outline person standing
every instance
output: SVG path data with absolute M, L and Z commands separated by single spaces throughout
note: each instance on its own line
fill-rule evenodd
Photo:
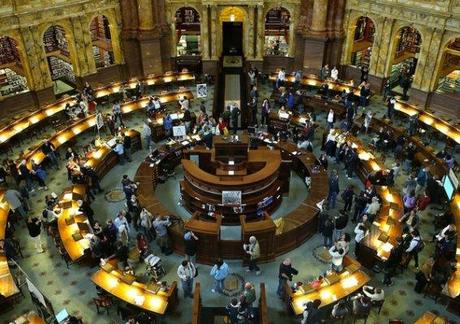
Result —
M 196 262 L 197 245 L 198 237 L 190 230 L 185 230 L 184 237 L 185 257 L 186 260 L 191 262 L 195 264 Z
M 388 287 L 393 285 L 393 282 L 391 278 L 393 277 L 395 273 L 397 268 L 400 264 L 402 259 L 403 251 L 402 239 L 401 238 L 397 238 L 397 244 L 391 249 L 390 254 L 387 261 L 385 263 L 384 275 L 383 284 Z
M 256 292 L 254 287 L 250 282 L 246 282 L 244 286 L 244 290 L 242 296 L 243 302 L 247 307 L 249 315 L 249 317 L 253 317 L 253 304 L 256 300 Z
M 246 253 L 247 254 L 248 254 L 250 259 L 248 269 L 245 271 L 249 272 L 254 270 L 256 271 L 256 275 L 260 275 L 261 271 L 257 264 L 257 260 L 260 256 L 260 247 L 258 242 L 255 236 L 251 236 L 249 239 L 249 244 L 243 244 L 243 248 Z
M 237 134 L 238 127 L 238 123 L 239 115 L 242 113 L 237 105 L 233 105 L 233 109 L 231 111 L 231 117 L 233 132 L 233 134 Z
M 160 248 L 162 253 L 166 255 L 168 255 L 172 253 L 169 244 L 168 228 L 171 224 L 169 218 L 170 217 L 165 217 L 161 215 L 160 215 L 155 218 L 155 219 L 152 224 L 155 230 L 156 234 L 156 239 L 157 243 Z
M 358 223 L 355 228 L 354 230 L 355 236 L 355 256 L 358 257 L 361 242 L 367 234 L 367 229 L 364 223 Z
M 34 243 L 35 247 L 36 248 L 38 253 L 43 253 L 44 251 L 42 245 L 41 238 L 40 233 L 41 235 L 41 221 L 36 217 L 29 217 L 27 221 L 27 226 L 29 234 Z
M 130 162 L 132 161 L 131 156 L 131 146 L 132 148 L 131 137 L 126 133 L 124 133 L 123 136 L 123 147 L 125 156 L 129 163 Z
M 230 304 L 226 306 L 226 310 L 230 319 L 230 323 L 233 324 L 238 324 L 239 322 L 238 317 L 240 304 L 237 298 L 232 298 L 231 302 Z
M 121 106 L 119 101 L 115 101 L 112 107 L 113 120 L 115 124 L 116 123 L 118 119 L 120 123 L 120 127 L 124 127 L 122 116 Z
M 320 230 L 322 235 L 323 235 L 323 239 L 324 245 L 326 248 L 330 248 L 332 246 L 334 229 L 334 225 L 330 218 L 328 217 L 327 217 L 324 222 Z
M 151 150 L 152 146 L 152 132 L 149 124 L 148 121 L 145 121 L 143 125 L 142 134 L 145 144 L 144 144 L 146 148 L 150 151 L 153 151 Z
M 338 78 L 338 73 L 339 73 L 337 68 L 336 67 L 335 65 L 331 71 L 331 77 L 334 82 L 337 82 Z
M 344 204 L 343 213 L 349 213 L 351 210 L 353 199 L 353 198 L 355 195 L 354 189 L 354 185 L 349 185 L 346 190 L 342 193 L 342 197 L 344 201 Z
M 123 143 L 119 140 L 117 140 L 115 147 L 114 146 L 113 151 L 117 154 L 119 162 L 120 165 L 124 165 L 124 161 L 125 157 L 124 147 Z
M 191 132 L 192 119 L 190 110 L 188 105 L 187 103 L 186 108 L 184 108 L 184 112 L 183 119 L 185 125 L 186 131 L 187 133 Z M 187 101 L 188 103 L 188 99 L 186 99 Z
M 326 65 L 323 66 L 320 71 L 320 76 L 321 80 L 325 80 L 329 77 L 330 73 L 329 67 L 327 63 Z
M 279 276 L 278 274 L 279 282 L 277 292 L 278 296 L 282 299 L 284 299 L 285 295 L 285 285 L 293 279 L 293 275 L 297 275 L 298 271 L 294 268 L 292 266 L 291 260 L 290 258 L 286 258 L 280 265 L 279 270 Z
M 214 294 L 216 291 L 220 293 L 223 291 L 223 284 L 225 280 L 229 274 L 229 266 L 222 259 L 218 259 L 213 267 L 210 272 L 210 275 L 214 277 L 215 283 L 215 287 L 211 290 Z
M 41 150 L 46 157 L 56 169 L 58 169 L 59 166 L 58 161 L 56 154 L 56 148 L 54 144 L 50 141 L 45 139 L 41 147 Z
M 418 269 L 419 264 L 418 261 L 418 253 L 422 251 L 424 247 L 424 243 L 422 238 L 418 230 L 415 229 L 410 233 L 411 237 L 411 242 L 410 240 L 409 246 L 405 251 L 408 256 L 408 259 L 406 264 L 406 268 L 407 266 L 412 258 L 413 258 L 415 263 L 415 267 Z
M 4 197 L 9 206 L 10 210 L 14 213 L 19 213 L 19 215 L 25 218 L 27 216 L 26 211 L 23 204 L 24 200 L 24 199 L 18 191 L 13 189 L 9 189 L 4 193 Z
M 367 65 L 362 65 L 361 68 L 361 77 L 360 79 L 361 83 L 367 81 L 368 79 L 368 74 L 369 70 Z
M 276 81 L 276 89 L 278 89 L 283 86 L 284 86 L 285 78 L 285 69 L 283 68 L 282 67 L 278 73 Z
M 339 177 L 337 171 L 338 170 L 333 169 L 329 178 L 328 183 L 328 187 L 327 208 L 334 209 L 336 206 L 336 202 L 337 196 L 340 190 L 339 189 Z
M 184 260 L 178 268 L 177 273 L 178 277 L 180 278 L 184 295 L 184 298 L 188 297 L 193 298 L 193 285 L 194 279 L 196 275 L 196 269 L 194 265 L 190 262 L 186 260 Z
M 33 180 L 32 175 L 27 165 L 27 162 L 24 158 L 20 163 L 18 167 L 19 172 L 22 178 L 23 179 L 24 179 L 26 183 L 26 187 L 30 193 L 34 192 L 35 190 L 33 187 Z
M 388 99 L 387 104 L 387 115 L 388 119 L 393 120 L 395 104 L 396 104 L 396 99 L 392 96 L 391 95 Z
M 341 236 L 343 231 L 346 227 L 348 222 L 348 215 L 344 213 L 341 213 L 335 217 L 334 218 L 334 239 L 335 241 L 339 240 Z
M 334 128 L 335 116 L 334 110 L 332 109 L 330 109 L 327 116 L 327 130 L 330 130 Z
M 270 103 L 268 98 L 265 98 L 262 103 L 261 116 L 261 126 L 268 125 L 268 124 L 270 109 Z
M 344 249 L 339 246 L 337 246 L 337 242 L 336 244 L 332 246 L 329 250 L 329 252 L 331 256 L 331 267 L 333 271 L 337 272 L 341 272 L 343 269 L 343 257 L 345 256 L 345 252 Z

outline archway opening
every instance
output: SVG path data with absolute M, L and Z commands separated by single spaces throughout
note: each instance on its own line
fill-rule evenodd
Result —
M 222 36 L 222 55 L 243 55 L 245 46 L 246 46 L 243 41 L 244 30 L 245 28 L 244 23 L 246 15 L 244 10 L 238 7 L 226 7 L 220 12 L 219 20 L 221 24 Z
M 100 15 L 94 18 L 91 22 L 90 27 L 90 32 L 91 36 L 93 53 L 96 66 L 96 68 L 103 68 L 108 67 L 114 64 L 114 56 L 113 52 L 112 41 L 109 22 L 106 16 Z
M 397 36 L 398 37 L 395 51 L 391 67 L 390 84 L 392 88 L 398 86 L 398 85 L 404 88 L 406 85 L 411 83 L 413 75 L 415 74 L 418 58 L 422 43 L 421 35 L 418 30 L 412 27 L 402 27 Z
M 358 18 L 355 29 L 354 34 L 352 50 L 351 59 L 351 65 L 358 67 L 369 67 L 372 52 L 372 48 L 374 40 L 375 30 L 375 25 L 372 19 L 368 17 L 362 16 Z
M 65 31 L 61 26 L 55 25 L 49 27 L 45 32 L 43 38 L 43 44 L 45 51 L 52 80 L 54 81 L 54 94 L 59 95 L 72 91 L 76 88 L 75 81 L 75 77 L 71 60 L 68 41 L 66 37 Z
M 436 91 L 440 93 L 460 93 L 460 38 L 456 38 L 456 39 L 448 43 L 445 49 L 438 75 L 438 86 Z
M 290 42 L 292 41 L 289 37 L 290 20 L 291 16 L 290 12 L 286 8 L 281 7 L 275 8 L 269 10 L 265 16 L 264 47 L 264 55 L 284 56 L 288 56 Z
M 177 56 L 184 56 L 199 55 L 201 54 L 200 45 L 201 40 L 200 37 L 200 17 L 198 13 L 194 8 L 190 7 L 182 7 L 177 10 L 175 14 L 175 18 L 176 40 L 177 40 L 176 47 Z
M 20 56 L 16 41 L 10 37 L 5 36 L 0 38 L 0 97 L 6 96 L 15 95 L 28 90 L 26 75 Z

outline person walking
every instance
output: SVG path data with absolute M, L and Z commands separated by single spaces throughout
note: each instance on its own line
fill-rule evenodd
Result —
M 285 295 L 285 287 L 286 283 L 291 282 L 293 278 L 292 279 L 293 275 L 297 275 L 299 271 L 292 267 L 291 258 L 287 258 L 280 264 L 279 268 L 279 272 L 278 279 L 279 277 L 279 282 L 277 290 L 277 294 L 279 298 L 284 299 Z
M 60 168 L 59 167 L 58 160 L 56 154 L 56 148 L 54 144 L 50 141 L 45 139 L 42 144 L 41 149 L 42 152 L 55 168 L 56 169 Z
M 249 244 L 243 244 L 243 248 L 246 253 L 247 254 L 248 254 L 250 259 L 248 269 L 245 271 L 250 272 L 254 270 L 256 271 L 256 275 L 260 275 L 261 271 L 257 264 L 257 260 L 260 256 L 260 247 L 258 242 L 255 236 L 251 236 L 249 239 Z
M 231 117 L 233 132 L 233 134 L 236 134 L 238 129 L 238 120 L 239 116 L 241 113 L 240 108 L 239 110 L 238 106 L 234 105 L 232 110 L 231 111 Z
M 24 199 L 21 195 L 19 191 L 13 189 L 9 189 L 4 193 L 4 197 L 9 206 L 10 210 L 14 213 L 19 213 L 19 215 L 25 218 L 27 216 L 26 211 L 24 207 Z
M 249 317 L 253 317 L 254 315 L 253 308 L 253 304 L 256 300 L 256 292 L 254 287 L 250 282 L 246 282 L 244 288 L 244 290 L 242 296 L 243 303 L 247 306 Z
M 214 293 L 217 292 L 221 293 L 222 292 L 224 287 L 223 284 L 225 280 L 229 274 L 229 266 L 221 259 L 217 259 L 217 260 L 210 272 L 210 275 L 213 276 L 213 277 L 215 281 L 215 285 L 213 289 L 210 290 Z
M 200 239 L 190 230 L 185 230 L 184 235 L 185 256 L 185 259 L 195 264 L 196 259 L 197 247 L 197 241 Z
M 328 217 L 327 217 L 321 229 L 321 233 L 323 236 L 324 247 L 329 248 L 332 246 L 334 229 L 334 225 L 330 218 Z
M 355 236 L 355 256 L 359 257 L 358 256 L 361 242 L 367 234 L 368 232 L 366 227 L 364 223 L 358 223 L 355 228 L 354 230 Z
M 193 285 L 194 279 L 197 273 L 194 264 L 186 260 L 183 260 L 180 266 L 178 267 L 177 274 L 181 281 L 183 291 L 184 295 L 184 298 L 188 297 L 193 298 Z
M 36 217 L 29 217 L 27 221 L 27 226 L 29 234 L 34 243 L 35 247 L 36 248 L 38 253 L 43 253 L 44 251 L 42 246 L 41 237 L 41 221 Z
M 418 260 L 418 253 L 422 251 L 424 247 L 424 243 L 422 238 L 418 230 L 414 229 L 410 234 L 412 238 L 409 244 L 409 246 L 405 251 L 408 257 L 406 263 L 406 268 L 407 266 L 413 257 L 415 263 L 415 267 L 418 269 L 419 265 Z
M 170 244 L 168 232 L 168 228 L 171 224 L 169 217 L 165 217 L 161 215 L 160 215 L 155 218 L 155 219 L 152 224 L 155 230 L 156 234 L 156 239 L 157 243 L 160 248 L 162 253 L 166 255 L 169 255 L 173 252 L 170 248 Z
M 145 143 L 144 145 L 149 151 L 153 151 L 151 150 L 152 146 L 152 132 L 149 124 L 148 121 L 145 121 L 143 125 L 142 134 Z
M 339 192 L 339 177 L 336 169 L 334 169 L 329 177 L 328 184 L 329 189 L 327 199 L 327 208 L 334 209 L 336 206 L 336 199 Z
M 270 103 L 268 98 L 265 98 L 262 103 L 261 116 L 261 125 L 263 126 L 268 125 L 270 109 Z

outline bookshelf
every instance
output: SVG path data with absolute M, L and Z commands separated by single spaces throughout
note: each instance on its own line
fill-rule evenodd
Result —
M 111 39 L 110 29 L 108 19 L 104 16 L 101 15 L 94 18 L 90 25 L 90 32 L 92 41 L 93 49 L 93 53 L 96 65 L 96 68 L 102 68 L 107 67 L 114 64 L 114 58 L 112 46 Z
M 405 27 L 401 29 L 400 36 L 396 52 L 396 57 L 402 56 L 406 52 L 412 53 L 414 54 L 419 53 L 420 49 L 421 41 L 421 37 L 418 31 L 411 27 Z
M 57 52 L 62 55 L 66 57 L 70 58 L 70 55 L 68 43 L 65 33 L 64 29 L 60 26 L 55 25 L 50 27 L 46 30 L 43 38 L 43 42 L 46 54 L 52 54 Z
M 290 14 L 288 10 L 284 8 L 278 8 L 276 9 L 272 9 L 267 12 L 265 19 L 265 32 L 264 36 L 265 40 L 264 45 L 264 51 L 265 55 L 286 56 L 288 55 L 289 41 L 289 36 Z
M 373 40 L 374 42 L 375 27 L 374 22 L 370 18 L 363 16 L 358 19 L 355 30 L 353 46 L 351 58 L 351 65 L 359 67 L 365 66 L 369 67 L 372 50 Z
M 4 96 L 13 95 L 28 90 L 26 78 L 22 75 L 24 73 L 16 41 L 9 37 L 0 37 L 0 96 Z
M 75 82 L 75 76 L 73 72 L 73 68 L 71 64 L 57 57 L 53 56 L 48 56 L 48 63 L 51 75 L 52 80 L 55 81 L 53 80 L 63 79 L 73 83 Z

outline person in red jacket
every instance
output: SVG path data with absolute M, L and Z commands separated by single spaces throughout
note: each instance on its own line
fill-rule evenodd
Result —
M 140 258 L 142 258 L 147 255 L 148 245 L 147 240 L 144 234 L 140 233 L 138 234 L 137 235 L 137 248 L 140 254 Z
M 422 211 L 426 209 L 426 207 L 430 204 L 431 200 L 431 197 L 426 194 L 426 191 L 423 191 L 423 193 L 417 197 L 416 205 L 418 209 L 418 210 Z

